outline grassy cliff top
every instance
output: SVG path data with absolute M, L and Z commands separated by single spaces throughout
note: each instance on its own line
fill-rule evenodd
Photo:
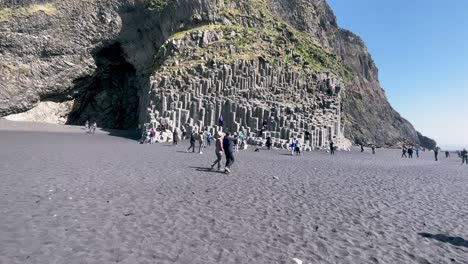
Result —
M 328 51 L 306 34 L 296 29 L 281 19 L 273 17 L 264 0 L 225 0 L 215 11 L 218 16 L 224 18 L 225 22 L 199 26 L 185 31 L 178 32 L 169 37 L 160 50 L 156 65 L 156 70 L 164 65 L 167 70 L 176 70 L 206 63 L 210 60 L 214 60 L 224 63 L 230 63 L 241 60 L 252 60 L 260 58 L 274 65 L 283 65 L 296 71 L 307 72 L 320 72 L 329 73 L 346 78 L 352 75 L 350 70 L 346 68 L 336 55 Z M 165 53 L 175 41 L 190 42 L 194 34 L 205 34 L 208 32 L 219 35 L 220 37 L 204 46 L 192 45 L 190 58 L 185 57 L 181 54 L 175 58 L 163 58 Z M 173 0 L 145 0 L 152 2 L 157 2 L 159 7 L 168 5 Z
M 10 17 L 23 16 L 30 16 L 40 12 L 44 13 L 48 15 L 55 15 L 59 12 L 58 11 L 56 7 L 53 3 L 48 3 L 44 4 L 34 4 L 27 7 L 15 8 L 1 8 L 0 11 L 0 22 L 7 22 L 12 18 Z

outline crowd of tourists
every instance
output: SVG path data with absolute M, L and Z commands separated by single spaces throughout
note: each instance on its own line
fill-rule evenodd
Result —
M 230 172 L 235 160 L 234 155 L 241 150 L 247 148 L 247 136 L 244 131 L 240 131 L 232 133 L 228 132 L 223 133 L 225 120 L 221 115 L 218 119 L 218 127 L 219 131 L 212 135 L 207 128 L 203 128 L 196 131 L 194 130 L 187 132 L 187 128 L 168 130 L 163 124 L 157 127 L 143 129 L 140 144 L 154 144 L 157 142 L 167 142 L 172 140 L 173 145 L 178 145 L 178 141 L 188 140 L 190 144 L 186 151 L 187 152 L 203 154 L 206 148 L 214 145 L 214 149 L 216 158 L 211 167 L 212 171 L 216 167 L 218 171 Z M 300 156 L 304 148 L 311 138 L 310 132 L 305 131 L 303 141 L 295 137 L 290 139 L 287 146 L 290 151 L 292 156 Z M 420 151 L 424 152 L 427 150 L 411 145 L 407 146 L 403 146 L 401 157 L 411 159 L 420 157 Z M 462 164 L 468 164 L 467 150 L 457 151 L 458 156 L 462 159 Z M 266 150 L 271 150 L 274 146 L 272 137 L 267 134 L 265 142 Z M 263 137 L 263 133 L 268 132 L 268 122 L 264 121 L 262 127 L 258 130 L 257 137 Z M 333 141 L 330 141 L 328 151 L 331 155 L 335 155 L 337 147 Z M 95 133 L 96 127 L 96 122 L 91 127 L 86 120 L 86 128 L 90 130 L 90 133 Z M 437 147 L 433 151 L 435 160 L 438 161 L 438 155 L 441 148 Z M 376 145 L 370 144 L 372 154 L 376 154 Z M 223 170 L 221 169 L 223 156 L 225 157 L 225 165 Z M 364 144 L 360 144 L 361 152 L 365 152 Z M 450 158 L 450 152 L 446 151 L 445 154 L 446 158 Z M 261 146 L 254 151 L 260 151 Z M 141 130 L 141 124 L 138 129 Z

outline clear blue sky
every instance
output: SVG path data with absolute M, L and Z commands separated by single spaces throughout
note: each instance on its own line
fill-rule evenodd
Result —
M 337 16 L 339 26 L 350 30 L 362 37 L 379 69 L 380 81 L 393 107 L 422 133 L 437 140 L 440 146 L 450 148 L 468 147 L 468 0 L 327 0 Z

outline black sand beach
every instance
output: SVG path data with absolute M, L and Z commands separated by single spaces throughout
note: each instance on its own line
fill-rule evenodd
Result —
M 289 151 L 254 152 L 252 147 L 238 154 L 231 176 L 206 170 L 215 158 L 213 147 L 206 149 L 203 155 L 186 153 L 187 143 L 174 148 L 171 144 L 139 145 L 134 141 L 101 133 L 90 135 L 77 128 L 61 127 L 49 132 L 6 131 L 4 122 L 0 129 L 0 212 L 0 263 L 281 263 L 294 263 L 293 257 L 307 263 L 468 263 L 468 166 L 462 166 L 459 158 L 433 160 L 432 153 L 422 152 L 420 159 L 400 159 L 400 150 L 377 150 L 377 156 L 367 152 L 338 152 L 334 158 L 325 152 L 310 152 L 298 157 L 288 156 Z

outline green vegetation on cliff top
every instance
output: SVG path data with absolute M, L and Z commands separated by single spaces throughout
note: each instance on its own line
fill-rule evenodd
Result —
M 223 37 L 216 41 L 210 42 L 207 47 L 193 47 L 193 58 L 184 58 L 174 66 L 168 66 L 174 61 L 169 60 L 161 63 L 169 67 L 169 70 L 176 70 L 181 68 L 194 66 L 198 63 L 213 59 L 223 63 L 229 63 L 239 60 L 252 60 L 261 58 L 275 65 L 281 64 L 299 71 L 329 72 L 347 78 L 352 75 L 350 70 L 344 67 L 335 54 L 329 52 L 306 34 L 296 29 L 281 19 L 272 16 L 264 0 L 225 0 L 225 5 L 220 7 L 216 12 L 230 21 L 232 25 L 219 24 L 207 25 L 176 33 L 170 37 L 161 49 L 165 50 L 172 40 L 189 40 L 191 35 L 197 32 L 211 32 L 217 34 L 221 33 Z M 167 3 L 173 0 L 155 0 L 159 2 Z M 157 64 L 157 68 L 163 65 Z
M 166 6 L 170 4 L 173 0 L 142 0 L 148 9 L 156 11 L 162 11 Z
M 18 8 L 1 8 L 0 11 L 0 22 L 7 22 L 9 21 L 11 17 L 20 16 L 30 16 L 37 13 L 42 12 L 48 15 L 55 15 L 59 12 L 58 11 L 55 5 L 51 3 L 46 3 L 48 4 L 34 4 L 30 6 L 26 7 Z

